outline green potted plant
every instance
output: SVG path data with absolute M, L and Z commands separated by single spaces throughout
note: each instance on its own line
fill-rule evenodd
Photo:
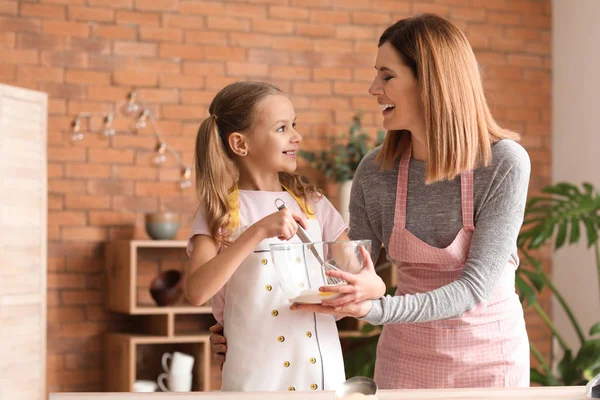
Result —
M 517 271 L 517 285 L 522 299 L 527 306 L 532 307 L 542 319 L 562 349 L 564 355 L 558 364 L 557 373 L 553 372 L 551 360 L 546 361 L 536 347 L 530 343 L 532 353 L 539 363 L 539 367 L 531 369 L 531 382 L 546 386 L 565 385 L 584 385 L 600 372 L 600 332 L 600 320 L 589 328 L 587 338 L 569 305 L 548 276 L 542 271 L 540 262 L 529 253 L 553 240 L 553 249 L 557 250 L 567 244 L 576 244 L 585 237 L 588 249 L 593 247 L 595 252 L 598 284 L 600 290 L 600 245 L 599 241 L 600 219 L 600 195 L 590 183 L 584 183 L 581 190 L 573 184 L 563 182 L 543 188 L 542 195 L 530 198 L 526 207 L 524 224 L 517 243 L 526 261 Z M 549 317 L 536 301 L 536 293 L 544 288 L 549 289 L 565 312 L 576 333 L 581 346 L 575 355 Z
M 329 137 L 329 147 L 320 151 L 313 151 L 303 150 L 299 151 L 299 155 L 307 161 L 309 165 L 322 172 L 329 181 L 340 185 L 338 204 L 338 209 L 346 221 L 348 221 L 348 211 L 350 191 L 354 175 L 362 158 L 373 148 L 381 144 L 385 136 L 385 131 L 379 130 L 375 141 L 371 140 L 368 134 L 362 130 L 362 126 L 361 121 L 362 113 L 358 112 L 353 118 L 347 134 L 334 135 Z

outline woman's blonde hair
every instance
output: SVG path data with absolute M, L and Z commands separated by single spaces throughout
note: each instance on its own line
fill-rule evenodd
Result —
M 231 233 L 227 228 L 230 213 L 229 194 L 233 191 L 237 184 L 239 174 L 235 161 L 235 156 L 229 145 L 229 135 L 235 132 L 247 133 L 253 125 L 258 105 L 266 97 L 272 95 L 285 95 L 282 91 L 273 85 L 261 82 L 242 81 L 230 84 L 219 91 L 209 106 L 209 117 L 202 122 L 197 133 L 195 155 L 196 188 L 198 200 L 205 206 L 207 222 L 213 238 L 220 244 L 230 244 Z M 293 194 L 305 200 L 310 196 L 318 196 L 322 193 L 298 174 L 279 172 L 279 177 L 281 184 L 288 188 Z
M 425 179 L 427 183 L 453 178 L 460 173 L 491 162 L 491 144 L 505 138 L 518 140 L 519 134 L 500 127 L 492 117 L 485 97 L 478 65 L 472 49 L 466 37 L 457 27 L 447 20 L 439 16 L 431 14 L 422 14 L 409 18 L 400 20 L 385 30 L 379 39 L 378 47 L 388 42 L 398 51 L 405 65 L 411 69 L 420 87 L 422 108 L 425 122 L 425 140 L 428 153 Z M 382 168 L 387 169 L 392 168 L 409 141 L 405 140 L 409 135 L 409 131 L 389 131 L 377 159 Z

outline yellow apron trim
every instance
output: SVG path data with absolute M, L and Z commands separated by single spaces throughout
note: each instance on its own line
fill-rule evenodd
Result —
M 230 206 L 229 221 L 228 225 L 229 229 L 234 229 L 238 227 L 240 223 L 239 208 L 239 192 L 238 187 L 236 184 L 232 191 L 228 196 L 229 206 Z M 282 185 L 283 189 L 289 193 L 294 199 L 298 204 L 308 219 L 316 219 L 316 215 L 313 211 L 309 204 L 307 203 L 306 199 L 302 199 L 297 196 L 286 187 Z

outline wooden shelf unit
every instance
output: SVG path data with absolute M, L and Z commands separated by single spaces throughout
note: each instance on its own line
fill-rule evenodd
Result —
M 105 303 L 106 310 L 129 315 L 135 320 L 135 326 L 144 333 L 107 333 L 105 337 L 105 366 L 106 390 L 112 392 L 131 392 L 135 381 L 139 379 L 156 380 L 162 371 L 160 356 L 165 352 L 179 351 L 195 356 L 192 391 L 210 391 L 211 358 L 208 327 L 213 323 L 212 310 L 209 304 L 198 307 L 182 302 L 173 306 L 161 307 L 156 305 L 140 303 L 137 295 L 139 279 L 139 254 L 141 250 L 179 249 L 183 252 L 187 245 L 187 241 L 155 240 L 119 240 L 106 243 L 105 271 L 107 282 L 107 292 Z M 177 332 L 177 317 L 194 316 L 202 319 L 207 328 L 193 332 Z

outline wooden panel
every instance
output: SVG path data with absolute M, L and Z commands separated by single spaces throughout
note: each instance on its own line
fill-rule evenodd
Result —
M 0 84 L 0 194 L 0 288 L 0 400 L 17 399 L 30 400 L 46 398 L 46 291 L 47 249 L 47 163 L 46 154 L 47 118 L 47 94 Z

